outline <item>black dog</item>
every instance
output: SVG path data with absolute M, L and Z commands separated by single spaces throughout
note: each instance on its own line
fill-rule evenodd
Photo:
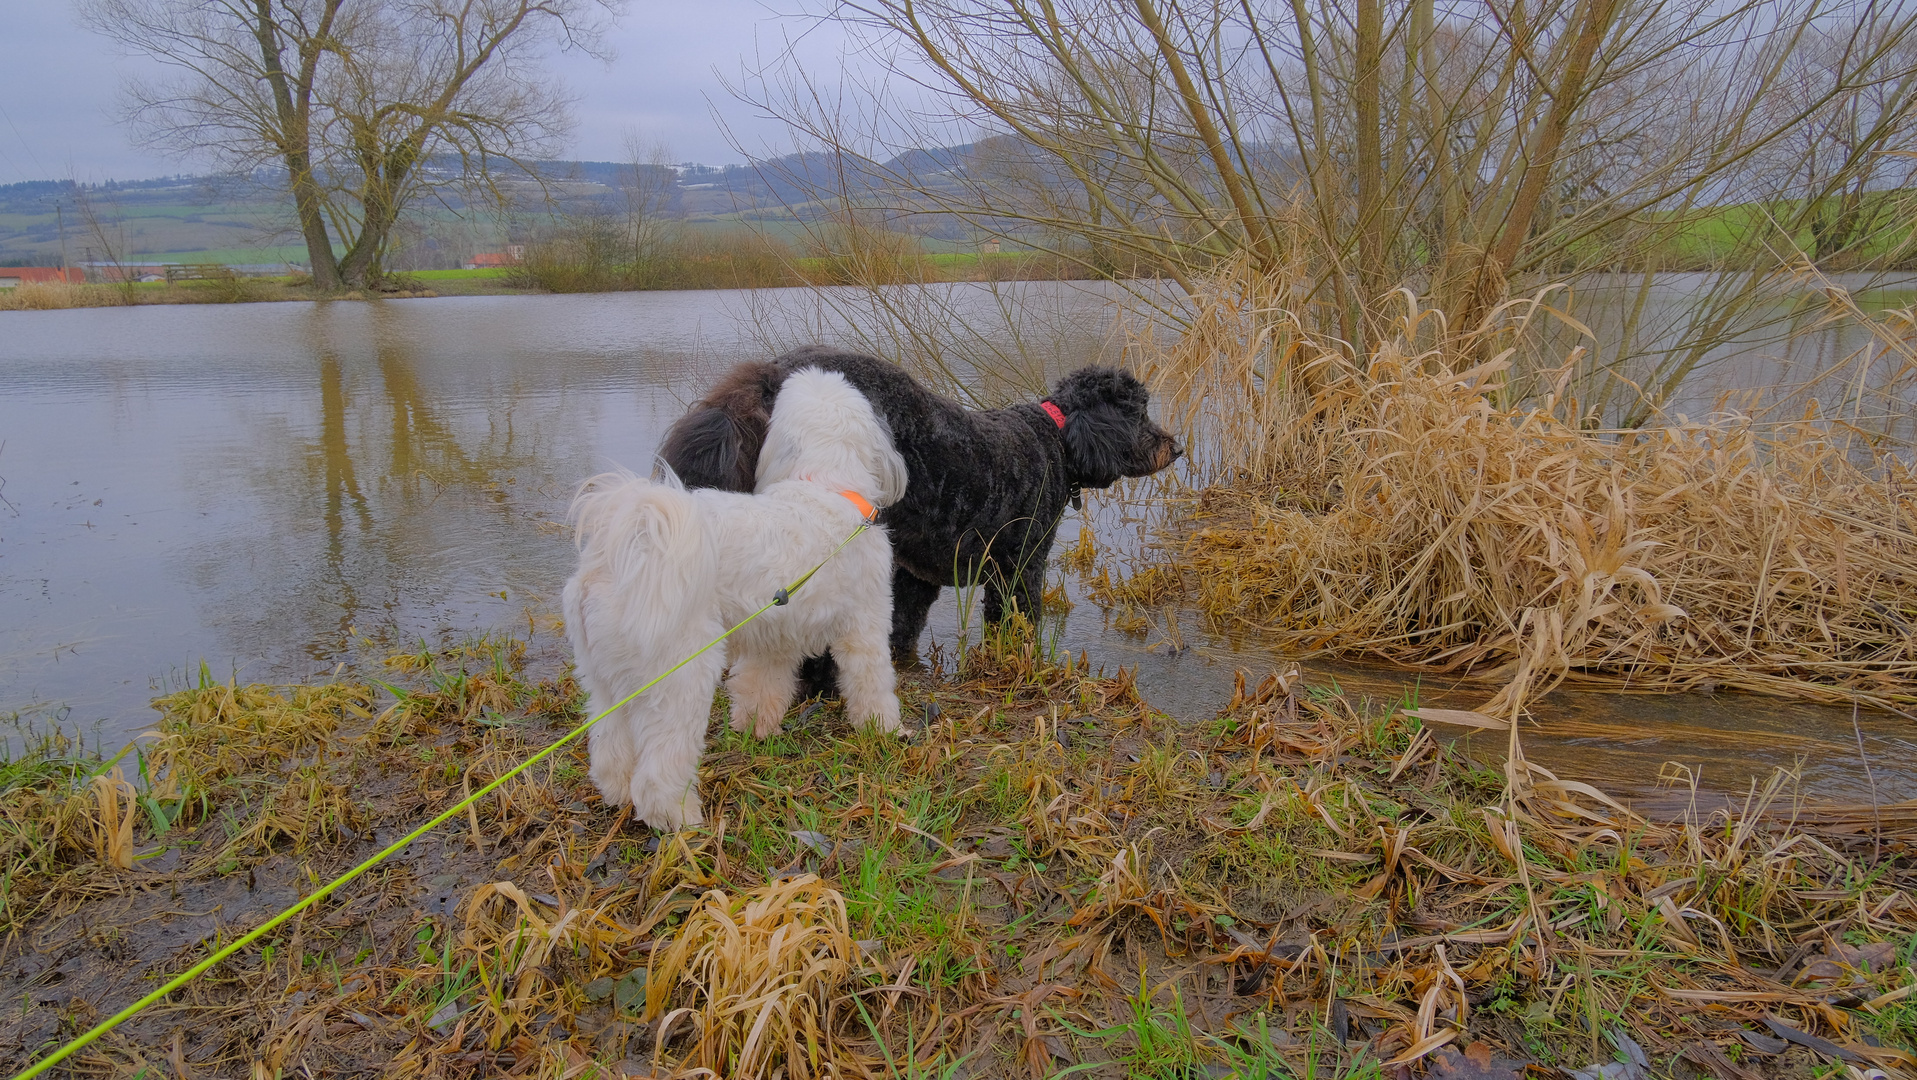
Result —
M 985 586 L 985 620 L 996 623 L 1012 606 L 1036 619 L 1047 561 L 1064 510 L 1082 488 L 1106 488 L 1122 478 L 1144 476 L 1168 467 L 1182 452 L 1174 438 L 1148 418 L 1149 392 L 1133 376 L 1113 368 L 1085 367 L 1063 378 L 1045 401 L 974 412 L 929 391 L 896 365 L 873 357 L 810 345 L 769 362 L 742 363 L 733 369 L 669 431 L 660 454 L 687 486 L 749 491 L 776 392 L 789 372 L 807 366 L 838 372 L 867 397 L 888 424 L 910 475 L 904 498 L 881 514 L 895 551 L 891 648 L 898 663 L 916 662 L 917 643 L 940 587 L 979 581 Z M 817 685 L 820 672 L 808 661 L 807 679 Z

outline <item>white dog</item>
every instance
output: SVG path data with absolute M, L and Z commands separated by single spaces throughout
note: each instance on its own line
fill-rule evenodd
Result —
M 809 368 L 788 378 L 773 410 L 752 495 L 712 490 L 686 491 L 669 472 L 663 483 L 611 472 L 586 481 L 571 507 L 581 559 L 563 594 L 563 610 L 578 677 L 594 711 L 608 707 L 751 614 L 817 564 L 824 564 L 804 587 L 600 722 L 589 734 L 591 777 L 608 803 L 632 803 L 634 816 L 656 827 L 679 828 L 702 822 L 697 770 L 715 689 L 730 653 L 731 726 L 764 737 L 778 732 L 796 687 L 800 659 L 830 649 L 838 659 L 848 716 L 896 732 L 901 716 L 890 652 L 892 549 L 884 530 L 873 526 L 832 554 L 873 509 L 896 502 L 906 490 L 907 468 L 869 402 L 840 375 Z

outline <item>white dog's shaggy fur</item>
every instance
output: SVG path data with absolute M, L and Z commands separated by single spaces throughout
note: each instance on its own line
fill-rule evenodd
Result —
M 730 654 L 731 726 L 764 737 L 777 732 L 795 691 L 800 659 L 830 648 L 838 658 L 848 716 L 898 731 L 900 710 L 888 644 L 891 614 L 892 550 L 884 531 L 874 526 L 831 555 L 861 521 L 862 511 L 842 491 L 853 491 L 876 507 L 890 505 L 903 495 L 908 474 L 887 430 L 866 399 L 839 374 L 809 369 L 787 379 L 772 415 L 759 461 L 756 494 L 684 489 L 674 476 L 657 483 L 625 473 L 606 473 L 586 481 L 571 508 L 581 558 L 562 600 L 578 678 L 595 712 L 612 704 L 745 618 L 823 559 L 825 564 L 786 605 L 772 608 L 599 723 L 589 734 L 591 777 L 608 803 L 632 803 L 634 816 L 656 827 L 679 828 L 702 822 L 697 771 L 714 691 Z

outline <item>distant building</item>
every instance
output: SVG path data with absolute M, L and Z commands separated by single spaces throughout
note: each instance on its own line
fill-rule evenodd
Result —
M 165 280 L 165 264 L 129 263 L 117 263 L 102 261 L 92 261 L 81 264 L 89 278 L 95 282 L 120 283 L 128 281 L 145 282 Z M 79 280 L 78 271 L 74 271 L 74 280 Z
M 511 245 L 503 252 L 477 254 L 465 265 L 465 269 L 503 268 L 518 263 L 524 259 L 524 245 Z
M 76 284 L 84 283 L 85 275 L 82 269 L 63 270 L 59 268 L 41 267 L 0 267 L 0 288 L 13 288 L 25 283 L 65 282 Z

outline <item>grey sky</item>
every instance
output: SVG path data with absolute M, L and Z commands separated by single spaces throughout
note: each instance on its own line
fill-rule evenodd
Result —
M 628 131 L 636 131 L 649 142 L 664 141 L 676 159 L 716 164 L 739 160 L 712 117 L 709 101 L 748 148 L 786 150 L 782 127 L 727 96 L 714 69 L 736 80 L 741 67 L 779 56 L 789 37 L 799 38 L 798 54 L 808 66 L 836 70 L 840 38 L 805 21 L 783 18 L 761 0 L 699 0 L 687 3 L 635 0 L 611 37 L 618 55 L 609 66 L 582 56 L 556 56 L 551 65 L 579 98 L 572 157 L 591 160 L 621 160 Z M 71 1 L 0 0 L 0 137 L 0 183 L 72 177 L 85 181 L 140 178 L 202 170 L 196 162 L 182 162 L 136 148 L 114 112 L 122 78 L 155 69 L 149 62 L 123 56 L 113 44 L 79 26 Z

